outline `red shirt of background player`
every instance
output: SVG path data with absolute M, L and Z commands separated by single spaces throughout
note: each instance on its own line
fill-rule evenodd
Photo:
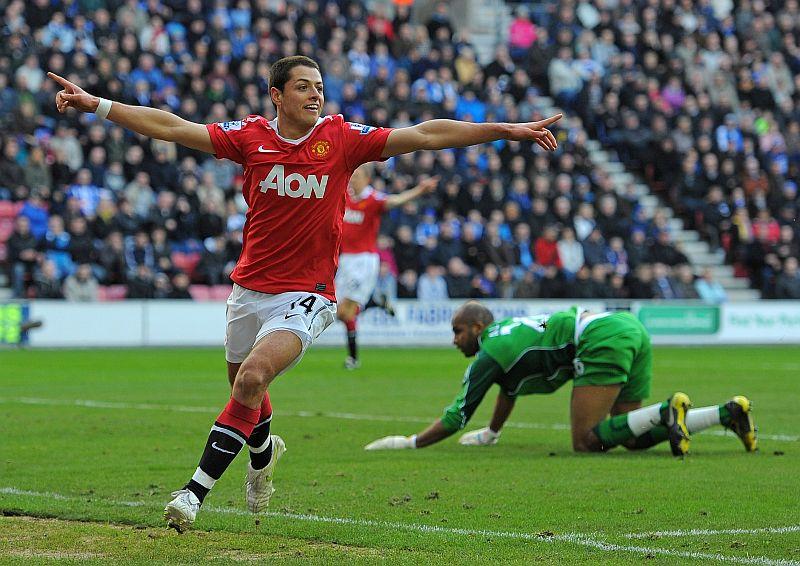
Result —
M 337 269 L 341 241 L 346 189 L 353 170 L 365 162 L 379 160 L 391 129 L 373 127 L 346 122 L 341 115 L 321 117 L 310 132 L 298 140 L 290 140 L 279 136 L 276 119 L 271 122 L 260 116 L 250 116 L 243 120 L 207 125 L 217 159 L 227 158 L 244 166 L 243 196 L 249 207 L 243 232 L 243 250 L 230 279 L 245 288 L 269 294 L 306 290 L 335 301 L 334 277 Z
M 378 253 L 377 238 L 380 227 L 382 216 L 386 209 L 386 197 L 369 186 L 363 192 L 359 199 L 354 199 L 350 191 L 346 191 L 346 200 L 341 251 L 348 254 L 367 253 Z

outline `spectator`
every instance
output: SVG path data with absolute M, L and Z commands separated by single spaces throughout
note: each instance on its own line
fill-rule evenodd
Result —
M 713 276 L 713 272 L 711 268 L 705 268 L 701 277 L 695 283 L 695 288 L 700 299 L 707 303 L 718 304 L 726 302 L 728 298 L 725 290 L 720 283 L 714 280 Z
M 129 238 L 126 242 L 125 247 L 125 255 L 126 265 L 129 273 L 133 274 L 139 271 L 138 266 L 146 266 L 151 272 L 155 267 L 155 254 L 148 235 L 143 229 L 136 232 L 133 238 Z
M 555 226 L 552 225 L 545 228 L 541 237 L 537 239 L 535 246 L 535 251 L 536 263 L 541 266 L 546 267 L 553 266 L 560 269 L 562 265 L 558 250 L 557 238 L 558 232 Z
M 572 278 L 581 268 L 584 264 L 584 255 L 583 248 L 579 242 L 575 239 L 575 233 L 572 228 L 566 227 L 562 229 L 561 238 L 557 243 L 558 255 L 562 263 L 563 268 L 568 278 Z
M 31 233 L 29 219 L 25 216 L 18 216 L 15 220 L 13 231 L 7 242 L 9 261 L 11 265 L 11 280 L 14 298 L 25 298 L 26 284 L 32 279 L 39 257 L 38 247 L 39 243 L 36 237 Z
M 135 269 L 128 278 L 127 283 L 127 299 L 151 299 L 155 298 L 156 289 L 155 278 L 153 271 L 148 265 L 142 263 L 135 266 Z
M 674 299 L 679 298 L 675 288 L 673 282 L 669 276 L 669 270 L 667 265 L 658 262 L 653 265 L 653 288 L 654 298 L 665 299 Z
M 426 267 L 424 272 L 419 278 L 417 285 L 417 296 L 420 300 L 429 301 L 444 300 L 448 298 L 447 285 L 444 276 L 444 269 L 440 266 L 435 264 L 431 264 Z
M 417 298 L 417 282 L 418 278 L 416 270 L 408 269 L 403 271 L 402 271 L 398 280 L 398 298 L 407 298 L 412 299 Z
M 800 271 L 798 271 L 798 260 L 794 257 L 790 257 L 785 260 L 782 274 L 778 276 L 776 286 L 776 299 L 800 299 Z
M 601 232 L 598 228 L 594 228 L 589 235 L 587 239 L 582 242 L 583 247 L 585 263 L 590 266 L 607 262 L 608 248 Z
M 56 269 L 57 277 L 60 279 L 70 274 L 74 271 L 74 264 L 70 252 L 71 235 L 65 231 L 63 219 L 60 216 L 54 215 L 48 219 L 48 229 L 44 237 L 40 242 L 40 247 L 47 259 L 53 262 Z
M 42 263 L 41 268 L 34 278 L 34 297 L 41 299 L 64 299 L 61 280 L 58 274 L 58 270 L 55 262 L 51 260 L 46 260 Z
M 173 299 L 177 299 L 192 300 L 193 298 L 189 290 L 190 281 L 188 275 L 182 272 L 178 272 L 172 277 L 171 284 L 171 288 L 166 298 Z
M 92 302 L 97 301 L 99 284 L 92 272 L 92 268 L 89 264 L 83 263 L 78 266 L 74 274 L 67 277 L 64 283 L 63 292 L 65 300 L 76 302 Z
M 690 300 L 699 299 L 700 295 L 696 289 L 695 278 L 691 268 L 688 264 L 681 264 L 675 268 L 676 274 L 675 281 L 673 286 L 676 294 L 676 298 Z
M 128 268 L 125 255 L 125 247 L 122 235 L 119 231 L 112 231 L 108 235 L 98 253 L 98 262 L 103 271 L 102 283 L 109 285 L 125 283 L 127 276 Z

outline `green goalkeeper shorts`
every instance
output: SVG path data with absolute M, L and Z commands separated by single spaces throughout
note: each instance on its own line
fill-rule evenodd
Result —
M 652 349 L 649 335 L 639 320 L 629 312 L 618 312 L 593 320 L 580 335 L 576 349 L 574 386 L 623 384 L 618 398 L 619 401 L 640 401 L 649 398 L 652 378 Z

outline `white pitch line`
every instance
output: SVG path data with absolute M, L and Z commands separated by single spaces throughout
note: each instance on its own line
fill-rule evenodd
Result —
M 592 538 L 588 535 L 572 533 L 548 535 L 509 531 L 501 531 L 447 527 L 412 523 L 406 523 L 342 517 L 329 517 L 317 515 L 271 511 L 261 514 L 272 517 L 317 523 L 356 526 L 392 530 L 399 530 L 456 536 L 475 536 L 550 543 L 563 542 L 610 552 L 625 552 L 648 555 L 657 555 L 704 560 L 712 560 L 740 564 L 767 566 L 800 566 L 800 562 L 796 561 L 755 556 L 738 557 L 719 554 L 615 544 Z M 86 497 L 72 496 L 49 492 L 38 492 L 8 487 L 1 487 L 0 494 L 43 498 L 61 501 L 75 501 L 86 502 Z M 213 507 L 202 508 L 207 512 L 252 517 L 252 513 L 240 509 Z M 150 502 L 132 501 L 102 500 L 108 504 L 127 507 L 161 507 Z
M 731 529 L 713 530 L 699 529 L 660 531 L 634 533 L 630 533 L 623 535 L 625 538 L 634 539 L 657 538 L 666 537 L 701 536 L 728 535 L 746 535 L 769 534 L 780 534 L 800 532 L 800 525 L 792 525 L 794 526 L 776 527 L 771 527 L 751 529 Z
M 12 404 L 17 403 L 21 404 L 55 406 L 75 406 L 104 409 L 141 410 L 150 410 L 195 413 L 219 413 L 219 407 L 214 407 L 114 402 L 91 400 L 73 400 L 51 399 L 31 397 L 0 398 L 0 403 Z M 414 423 L 429 423 L 434 419 L 430 417 L 377 415 L 337 412 L 308 411 L 286 412 L 276 411 L 277 416 L 306 418 L 311 417 L 318 417 L 338 419 L 383 422 Z M 507 422 L 504 426 L 511 428 L 541 430 L 570 430 L 570 425 L 559 423 L 552 424 L 517 422 Z M 794 442 L 800 440 L 800 436 L 783 434 L 758 434 L 759 439 L 768 440 Z M 725 430 L 702 431 L 702 435 L 725 436 L 733 435 Z

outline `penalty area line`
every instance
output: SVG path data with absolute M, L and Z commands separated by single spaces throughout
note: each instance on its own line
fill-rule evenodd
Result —
M 52 406 L 74 406 L 98 409 L 149 410 L 191 413 L 219 413 L 219 407 L 156 404 L 150 403 L 132 403 L 77 399 L 73 400 L 40 398 L 36 397 L 0 397 L 0 403 Z M 362 421 L 409 423 L 430 423 L 432 418 L 409 416 L 376 415 L 341 412 L 309 411 L 283 412 L 275 411 L 278 417 L 312 418 L 312 417 Z M 503 426 L 510 428 L 537 430 L 554 430 L 565 431 L 570 430 L 570 426 L 562 423 L 547 424 L 509 421 Z M 783 434 L 758 434 L 759 439 L 766 440 L 793 442 L 800 440 L 800 436 Z M 702 432 L 703 435 L 720 436 L 733 436 L 727 430 L 708 430 Z
M 769 566 L 800 566 L 800 562 L 756 556 L 737 557 L 714 553 L 698 552 L 615 544 L 594 538 L 588 535 L 572 533 L 564 534 L 537 534 L 509 531 L 502 531 L 462 528 L 342 517 L 332 517 L 310 514 L 270 511 L 260 515 L 276 518 L 316 523 L 355 526 L 386 530 L 399 530 L 429 534 L 437 534 L 453 536 L 475 536 L 535 542 L 554 543 L 560 542 L 573 544 L 607 552 L 624 552 L 638 554 L 686 558 L 706 561 L 711 560 L 739 564 Z M 0 495 L 5 495 L 49 499 L 56 501 L 78 501 L 91 504 L 85 497 L 73 496 L 50 492 L 39 492 L 9 487 L 0 487 Z M 250 517 L 255 516 L 251 513 L 240 509 L 217 507 L 203 507 L 204 512 Z M 149 507 L 155 509 L 160 507 L 151 502 L 135 501 L 103 500 L 107 504 L 123 507 Z

